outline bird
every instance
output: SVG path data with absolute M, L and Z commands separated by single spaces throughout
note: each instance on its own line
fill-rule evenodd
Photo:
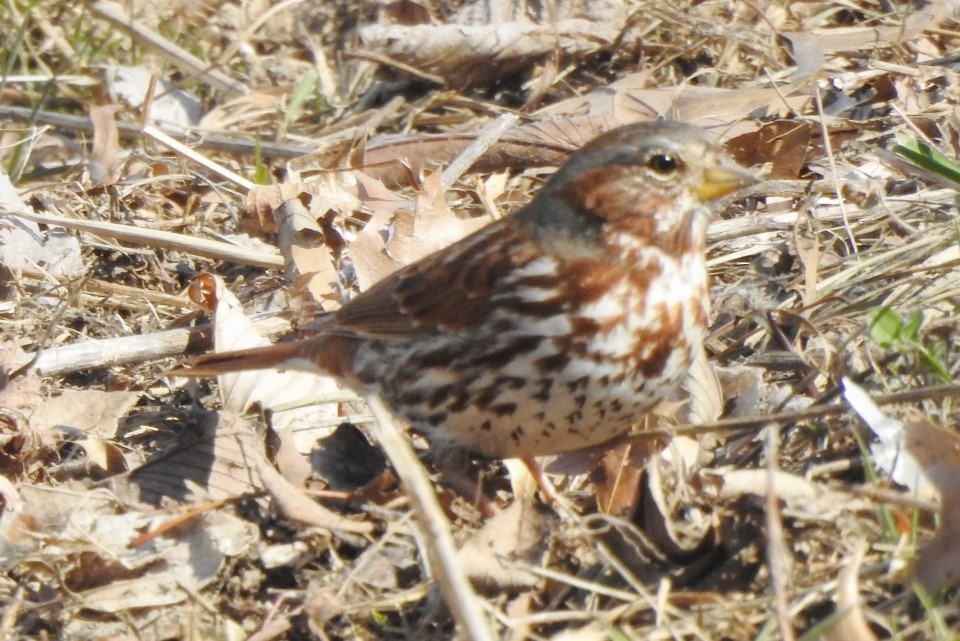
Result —
M 306 337 L 257 348 L 200 355 L 188 360 L 177 375 L 204 376 L 264 368 L 303 370 L 331 375 L 363 395 L 379 394 L 390 410 L 440 449 L 451 447 L 488 457 L 525 459 L 586 449 L 611 441 L 631 430 L 654 405 L 674 392 L 683 380 L 707 330 L 710 303 L 705 252 L 707 226 L 720 198 L 758 181 L 753 174 L 736 163 L 700 127 L 673 121 L 654 121 L 623 126 L 603 133 L 570 155 L 529 203 L 453 244 L 392 273 L 323 318 Z

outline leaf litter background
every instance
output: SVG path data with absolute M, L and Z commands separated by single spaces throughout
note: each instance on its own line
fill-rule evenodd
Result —
M 0 8 L 7 29 L 0 113 L 0 244 L 3 389 L 0 393 L 0 630 L 4 638 L 447 639 L 458 634 L 422 556 L 406 499 L 384 457 L 362 432 L 372 419 L 360 399 L 317 376 L 258 372 L 197 384 L 165 374 L 191 352 L 258 344 L 310 327 L 310 320 L 389 272 L 522 205 L 569 152 L 604 129 L 661 115 L 709 127 L 740 161 L 768 179 L 732 204 L 710 229 L 714 319 L 705 354 L 682 395 L 643 420 L 656 435 L 547 464 L 569 510 L 542 509 L 511 464 L 470 461 L 474 496 L 442 473 L 434 485 L 461 548 L 457 567 L 472 580 L 497 636 L 508 639 L 951 639 L 960 623 L 954 588 L 960 568 L 956 416 L 957 188 L 949 166 L 919 168 L 892 151 L 924 142 L 950 159 L 958 157 L 958 17 L 954 3 L 749 2 L 343 3 L 78 3 L 14 0 Z

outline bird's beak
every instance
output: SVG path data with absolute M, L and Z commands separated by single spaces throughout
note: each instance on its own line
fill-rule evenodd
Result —
M 701 179 L 695 187 L 695 191 L 700 198 L 705 201 L 714 200 L 731 193 L 746 186 L 759 182 L 759 178 L 749 171 L 738 165 L 731 159 L 722 156 L 716 163 L 705 170 Z

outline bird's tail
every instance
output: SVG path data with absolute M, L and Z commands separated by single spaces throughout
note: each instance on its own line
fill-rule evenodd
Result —
M 289 369 L 313 372 L 322 372 L 336 376 L 342 375 L 344 363 L 344 345 L 333 336 L 324 340 L 311 339 L 280 343 L 267 346 L 205 354 L 187 359 L 182 367 L 169 371 L 168 375 L 176 376 L 205 377 L 248 370 L 277 369 L 285 370 Z

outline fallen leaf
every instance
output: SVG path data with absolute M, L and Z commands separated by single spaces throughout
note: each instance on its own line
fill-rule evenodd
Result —
M 103 612 L 118 612 L 178 603 L 190 598 L 216 578 L 225 557 L 243 554 L 256 544 L 259 534 L 255 525 L 222 511 L 210 512 L 188 522 L 169 535 L 156 537 L 142 546 L 130 547 L 129 543 L 140 536 L 143 530 L 152 529 L 170 516 L 163 513 L 147 513 L 131 509 L 117 510 L 116 495 L 110 492 L 73 487 L 47 488 L 28 486 L 21 489 L 24 500 L 21 512 L 6 511 L 0 521 L 0 567 L 7 569 L 41 547 L 52 559 L 74 556 L 79 559 L 68 578 L 76 589 L 82 590 L 78 597 L 86 608 Z
M 817 124 L 792 120 L 777 120 L 762 126 L 756 131 L 743 134 L 731 139 L 725 147 L 739 162 L 749 166 L 770 163 L 771 167 L 767 177 L 771 179 L 799 179 L 808 160 L 822 154 Z
M 88 436 L 78 440 L 77 444 L 82 448 L 86 456 L 90 477 L 97 480 L 118 474 L 127 470 L 127 465 L 123 450 L 114 443 L 92 436 Z M 89 468 L 92 464 L 94 469 Z
M 159 505 L 167 501 L 188 502 L 222 499 L 257 493 L 264 489 L 257 470 L 258 462 L 266 458 L 263 438 L 257 434 L 252 425 L 230 412 L 208 413 L 200 420 L 199 433 L 186 435 L 181 444 L 155 456 L 129 474 L 130 482 L 139 491 L 139 500 L 150 504 Z
M 943 10 L 937 7 L 937 11 L 913 11 L 906 14 L 901 25 L 889 26 L 862 26 L 812 29 L 805 33 L 816 38 L 820 49 L 824 52 L 853 52 L 905 43 L 917 37 L 931 23 L 939 20 L 938 13 Z M 797 34 L 784 34 L 789 38 Z
M 17 211 L 34 212 L 21 199 L 6 174 L 0 173 L 0 203 L 10 212 L 0 222 L 0 264 L 14 272 L 24 269 L 39 270 L 45 271 L 49 276 L 71 278 L 83 275 L 85 271 L 78 239 L 61 228 L 53 227 L 41 232 L 38 224 L 16 216 Z
M 330 432 L 335 425 L 329 422 L 341 418 L 338 402 L 321 402 L 325 399 L 341 399 L 344 394 L 335 379 L 314 373 L 288 370 L 268 369 L 226 374 L 219 377 L 222 406 L 241 415 L 256 407 L 273 411 L 271 422 L 274 429 L 279 431 L 313 425 L 320 426 L 313 432 L 297 429 L 297 447 L 303 453 L 308 453 L 316 439 Z M 271 341 L 257 332 L 238 300 L 226 286 L 221 277 L 205 273 L 196 277 L 190 291 L 191 298 L 213 314 L 215 350 L 219 352 L 247 348 L 269 346 Z
M 922 544 L 913 570 L 914 576 L 927 590 L 934 591 L 960 584 L 960 433 L 937 426 L 917 412 L 913 412 L 905 425 L 906 436 L 905 443 L 906 450 L 922 468 L 925 476 L 938 489 L 940 496 L 940 526 L 934 538 Z
M 626 22 L 626 11 L 620 0 L 581 0 L 552 7 L 554 11 L 535 14 L 537 5 L 530 5 L 533 22 L 525 11 L 505 15 L 493 13 L 485 4 L 478 3 L 465 7 L 455 18 L 456 24 L 366 25 L 359 29 L 359 36 L 365 46 L 383 56 L 400 61 L 429 74 L 437 74 L 460 88 L 480 84 L 533 65 L 546 55 L 562 54 L 566 57 L 577 57 L 603 49 L 615 41 Z
M 824 52 L 821 39 L 811 33 L 803 32 L 796 33 L 786 32 L 781 32 L 781 36 L 791 43 L 791 53 L 797 67 L 791 79 L 793 85 L 797 86 L 814 77 L 824 64 Z
M 482 218 L 459 218 L 448 207 L 442 184 L 442 173 L 437 171 L 424 176 L 422 188 L 411 209 L 391 206 L 376 212 L 350 245 L 350 254 L 360 289 L 364 291 L 398 269 L 447 246 L 488 224 L 489 220 Z
M 161 78 L 155 80 L 156 68 L 149 65 L 134 66 L 108 65 L 104 70 L 103 76 L 106 87 L 116 102 L 121 102 L 139 110 L 149 98 L 149 111 L 144 119 L 151 123 L 174 128 L 184 129 L 197 125 L 203 116 L 203 107 L 199 98 L 194 94 L 181 88 L 176 84 Z M 154 95 L 148 95 L 152 85 Z
M 107 440 L 114 438 L 121 420 L 132 410 L 142 396 L 142 392 L 86 390 L 66 390 L 59 396 L 46 400 L 28 415 L 35 429 L 61 429 L 69 433 L 83 432 Z
M 605 451 L 599 465 L 590 474 L 595 487 L 598 510 L 604 513 L 628 519 L 632 519 L 640 502 L 642 488 L 640 483 L 646 463 L 664 446 L 663 440 L 653 439 L 632 439 L 618 444 Z
M 386 244 L 385 250 L 388 256 L 400 266 L 407 265 L 448 246 L 490 223 L 487 218 L 461 218 L 455 215 L 448 206 L 442 182 L 442 173 L 438 171 L 426 175 L 422 182 L 422 188 L 416 199 L 414 210 L 398 209 L 393 220 L 394 230 Z
M 866 546 L 861 543 L 851 556 L 849 554 L 838 576 L 835 597 L 839 619 L 829 630 L 824 637 L 826 641 L 876 641 L 876 637 L 871 630 L 865 619 L 861 603 L 858 576 L 866 551 Z
M 89 108 L 89 115 L 93 128 L 93 146 L 86 166 L 94 185 L 100 186 L 113 185 L 119 180 L 120 147 L 119 132 L 115 119 L 119 107 L 112 104 L 94 105 Z
M 540 558 L 546 551 L 553 517 L 524 501 L 514 501 L 505 509 L 486 521 L 483 527 L 467 540 L 457 554 L 464 572 L 478 588 L 487 592 L 498 593 L 533 587 L 541 580 L 537 575 L 519 566 L 518 561 L 533 565 L 540 565 Z
M 719 377 L 712 364 L 708 360 L 705 351 L 702 347 L 696 351 L 692 365 L 682 386 L 689 394 L 690 399 L 687 409 L 688 423 L 695 425 L 702 425 L 712 423 L 720 419 L 723 413 L 725 403 Z

